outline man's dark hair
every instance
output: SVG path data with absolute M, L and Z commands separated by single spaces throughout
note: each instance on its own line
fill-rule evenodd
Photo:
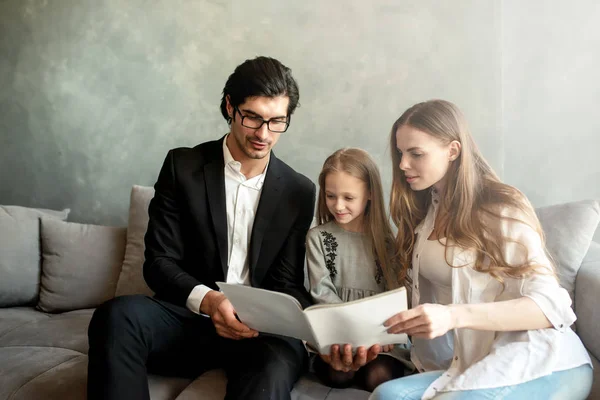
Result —
M 226 97 L 229 96 L 230 104 L 235 107 L 245 102 L 247 98 L 259 96 L 270 97 L 285 96 L 289 96 L 289 103 L 287 113 L 288 116 L 292 115 L 298 105 L 299 97 L 299 92 L 297 83 L 293 77 L 290 69 L 274 58 L 261 56 L 246 61 L 238 66 L 228 79 L 223 90 L 223 94 L 220 107 L 222 114 L 229 124 L 231 121 L 226 108 Z

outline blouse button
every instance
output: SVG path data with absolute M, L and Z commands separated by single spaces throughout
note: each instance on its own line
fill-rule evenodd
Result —
M 454 359 L 454 360 L 458 360 L 458 356 L 457 355 Z

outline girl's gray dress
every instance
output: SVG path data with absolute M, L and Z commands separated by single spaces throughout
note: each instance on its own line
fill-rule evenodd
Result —
M 306 256 L 310 289 L 310 293 L 315 303 L 340 303 L 365 298 L 384 291 L 384 278 L 381 268 L 374 258 L 370 239 L 363 233 L 346 231 L 333 221 L 331 221 L 313 228 L 308 231 L 306 243 Z M 384 354 L 392 356 L 403 363 L 408 371 L 414 371 L 414 366 L 410 361 L 410 354 L 406 345 L 396 345 L 392 351 Z
M 350 301 L 374 295 L 384 290 L 384 281 L 381 269 L 374 259 L 370 240 L 365 234 L 347 231 L 337 225 L 333 220 L 308 231 L 306 244 L 308 273 L 310 286 L 310 293 L 315 303 L 338 303 Z

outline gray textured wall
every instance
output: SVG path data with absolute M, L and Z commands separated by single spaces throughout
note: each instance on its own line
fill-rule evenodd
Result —
M 343 0 L 290 2 L 275 0 L 256 0 L 251 3 L 220 0 L 53 0 L 0 0 L 0 203 L 72 209 L 71 220 L 109 224 L 125 224 L 131 184 L 152 185 L 168 148 L 191 145 L 223 135 L 228 129 L 218 110 L 223 83 L 238 63 L 257 55 L 272 55 L 292 68 L 301 88 L 301 105 L 275 151 L 280 157 L 315 181 L 324 157 L 341 146 L 358 146 L 367 149 L 380 161 L 386 188 L 391 179 L 387 139 L 392 122 L 411 104 L 434 97 L 455 101 L 466 113 L 481 149 L 497 171 L 541 204 L 600 196 L 600 187 L 592 188 L 587 179 L 599 178 L 599 162 L 589 159 L 600 141 L 591 135 L 598 123 L 589 115 L 582 115 L 580 106 L 590 110 L 599 93 L 587 91 L 586 103 L 579 105 L 579 90 L 599 84 L 592 73 L 592 63 L 599 59 L 598 30 L 589 9 L 580 10 L 578 23 L 585 22 L 586 38 L 564 31 L 578 42 L 572 47 L 553 27 L 554 19 L 564 14 L 551 9 L 536 17 L 543 31 L 530 32 L 530 14 L 534 11 L 516 1 L 382 1 Z M 579 58 L 586 53 L 576 67 L 562 58 L 566 55 Z M 585 174 L 572 178 L 574 163 L 585 169 Z M 585 0 L 585 4 L 599 16 L 594 0 Z M 557 163 L 547 163 L 548 149 L 556 155 Z M 558 56 L 549 49 L 556 43 L 563 46 Z M 549 88 L 548 83 L 559 79 L 560 85 Z M 564 147 L 565 138 L 577 139 Z M 553 138 L 546 148 L 542 139 Z
M 504 165 L 504 180 L 523 190 L 533 203 L 540 206 L 588 198 L 600 199 L 600 75 L 600 3 L 595 0 L 581 0 L 574 2 L 537 0 L 533 1 L 504 0 L 502 10 L 502 49 L 503 133 L 505 146 Z M 600 229 L 594 239 L 600 242 Z

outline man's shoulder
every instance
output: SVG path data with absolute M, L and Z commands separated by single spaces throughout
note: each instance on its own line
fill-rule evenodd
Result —
M 290 166 L 283 161 L 277 157 L 278 167 L 282 175 L 283 175 L 287 182 L 295 185 L 299 188 L 303 190 L 307 190 L 314 191 L 315 187 L 314 183 L 307 177 L 303 174 L 295 170 Z
M 219 156 L 222 156 L 222 152 L 218 152 L 222 147 L 222 139 L 204 142 L 193 147 L 182 147 L 174 148 L 169 151 L 169 154 L 177 165 L 185 165 L 203 163 L 209 162 Z

